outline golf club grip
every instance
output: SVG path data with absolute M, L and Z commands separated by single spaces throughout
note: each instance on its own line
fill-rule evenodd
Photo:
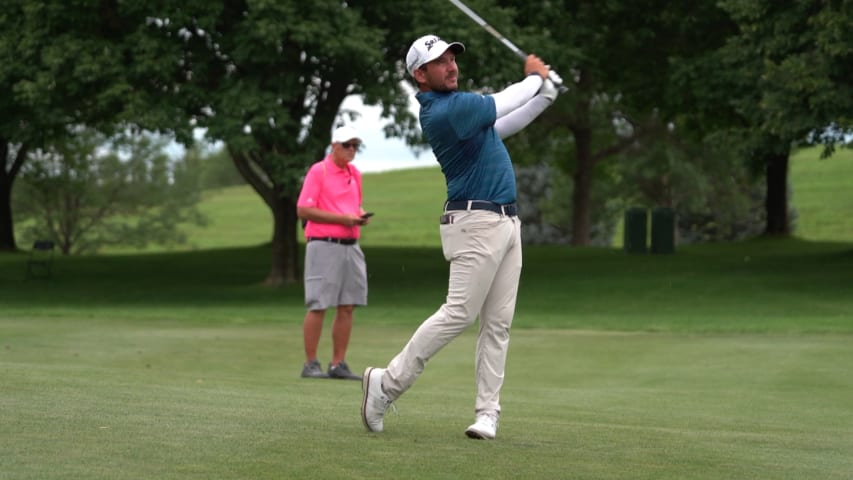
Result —
M 565 93 L 569 89 L 564 86 L 560 77 L 557 73 L 552 70 L 549 70 L 549 78 L 554 84 L 557 88 L 560 93 Z

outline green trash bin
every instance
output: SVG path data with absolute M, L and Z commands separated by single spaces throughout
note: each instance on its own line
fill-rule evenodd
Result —
M 657 207 L 652 210 L 651 249 L 651 254 L 670 254 L 674 253 L 675 236 L 675 213 L 673 209 L 668 207 Z
M 624 230 L 623 247 L 625 252 L 631 254 L 645 254 L 647 251 L 647 233 L 648 213 L 645 208 L 633 207 L 626 210 L 624 222 Z

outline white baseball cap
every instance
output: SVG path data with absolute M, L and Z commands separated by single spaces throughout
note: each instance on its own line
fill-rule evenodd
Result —
M 413 42 L 406 56 L 406 64 L 409 74 L 413 76 L 413 72 L 425 64 L 430 62 L 441 56 L 446 50 L 451 49 L 455 54 L 459 54 L 465 51 L 465 47 L 462 43 L 456 42 L 447 43 L 435 35 L 427 35 L 421 37 Z
M 348 126 L 343 126 L 334 130 L 332 136 L 331 143 L 340 143 L 355 139 L 361 142 L 362 140 L 359 136 L 358 132 L 352 127 Z

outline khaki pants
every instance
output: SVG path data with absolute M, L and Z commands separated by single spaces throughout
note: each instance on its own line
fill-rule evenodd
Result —
M 449 285 L 446 301 L 436 312 L 422 323 L 403 350 L 390 362 L 382 380 L 383 389 L 392 400 L 396 399 L 412 386 L 424 369 L 426 362 L 480 317 L 475 362 L 477 391 L 475 413 L 500 412 L 499 396 L 502 385 L 509 342 L 509 333 L 514 313 L 522 262 L 522 251 L 519 219 L 481 210 L 452 212 L 453 223 L 441 225 L 441 237 L 444 256 L 450 262 Z

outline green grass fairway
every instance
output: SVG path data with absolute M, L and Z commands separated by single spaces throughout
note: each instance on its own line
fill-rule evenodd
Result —
M 147 322 L 41 318 L 4 321 L 5 336 L 0 354 L 3 392 L 0 398 L 0 478 L 18 479 L 350 478 L 354 479 L 445 478 L 712 479 L 721 478 L 780 479 L 847 479 L 853 470 L 853 377 L 853 350 L 847 335 L 711 335 L 584 332 L 561 330 L 519 330 L 514 333 L 503 400 L 504 415 L 496 442 L 468 440 L 462 432 L 473 418 L 473 333 L 464 334 L 435 358 L 412 391 L 397 402 L 398 413 L 388 415 L 384 434 L 365 433 L 359 417 L 360 382 L 300 379 L 301 341 L 298 319 L 272 323 L 188 325 L 172 321 Z M 355 368 L 387 361 L 406 340 L 412 328 L 360 325 L 355 332 L 350 363 Z
M 462 434 L 473 418 L 473 329 L 439 353 L 415 387 L 398 402 L 399 415 L 390 415 L 383 435 L 364 433 L 358 413 L 361 395 L 359 382 L 301 380 L 301 287 L 270 289 L 259 284 L 268 266 L 268 251 L 262 247 L 165 254 L 59 258 L 55 279 L 22 281 L 26 256 L 0 256 L 0 427 L 0 479 L 210 478 L 415 478 L 848 479 L 853 471 L 853 298 L 853 244 L 761 240 L 737 244 L 685 248 L 670 257 L 631 256 L 609 249 L 528 248 L 502 404 L 504 412 L 497 442 L 471 441 Z M 436 248 L 365 247 L 371 278 L 371 305 L 358 311 L 348 360 L 354 369 L 387 364 L 418 324 L 441 304 L 446 286 L 446 265 Z M 330 355 L 328 326 L 319 351 L 324 363 Z

